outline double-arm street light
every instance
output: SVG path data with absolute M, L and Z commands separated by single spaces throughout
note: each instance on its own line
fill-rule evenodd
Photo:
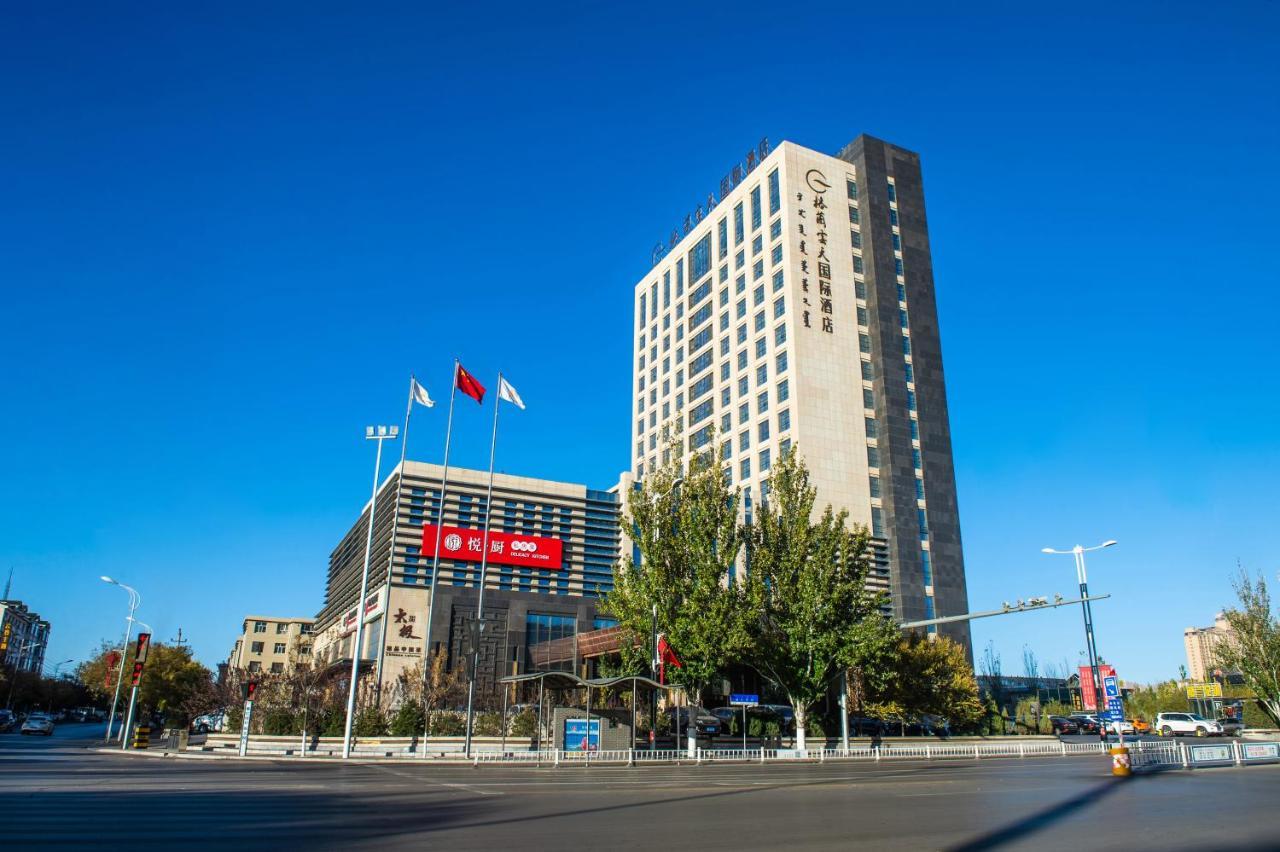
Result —
M 1114 540 L 1108 540 L 1099 545 L 1085 548 L 1079 544 L 1068 550 L 1058 550 L 1048 547 L 1042 548 L 1042 553 L 1058 555 L 1073 555 L 1076 565 L 1083 615 L 1086 638 L 1086 647 L 1094 685 L 1095 711 L 1103 710 L 1101 698 L 1102 688 L 1089 597 L 1087 587 L 1087 574 L 1084 554 L 1090 552 L 1113 546 L 1118 543 Z
M 128 643 L 131 635 L 134 621 L 134 614 L 140 603 L 140 595 L 135 589 L 104 575 L 99 578 L 104 582 L 117 586 L 128 592 L 130 601 L 126 629 L 123 640 L 113 700 L 108 720 L 108 725 L 104 742 L 110 743 L 114 721 L 119 698 Z
M 356 623 L 353 641 L 351 677 L 349 687 L 343 745 L 343 759 L 349 758 L 351 751 L 351 740 L 354 717 L 359 668 L 362 651 L 365 599 L 367 595 L 374 526 L 376 520 L 377 498 L 379 488 L 380 464 L 383 441 L 397 439 L 399 429 L 396 425 L 389 426 L 366 426 L 366 439 L 377 441 L 377 446 L 364 561 L 356 610 Z M 395 518 L 392 522 L 392 536 L 394 540 Z

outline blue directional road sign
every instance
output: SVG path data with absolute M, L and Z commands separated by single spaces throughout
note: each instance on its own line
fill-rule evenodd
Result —
M 1104 690 L 1105 696 L 1109 699 L 1114 698 L 1119 696 L 1118 685 L 1118 681 L 1115 676 L 1109 675 L 1103 678 Z
M 759 703 L 759 694 L 731 694 L 729 700 L 730 706 L 757 706 Z

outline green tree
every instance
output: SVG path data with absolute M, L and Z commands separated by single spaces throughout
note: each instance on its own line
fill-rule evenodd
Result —
M 770 474 L 768 500 L 759 502 L 754 522 L 747 531 L 750 565 L 742 590 L 742 600 L 752 628 L 748 658 L 753 666 L 783 691 L 794 708 L 797 748 L 805 748 L 808 710 L 828 693 L 839 674 L 852 667 L 875 670 L 892 651 L 900 637 L 895 626 L 879 612 L 885 598 L 867 591 L 866 580 L 870 564 L 866 529 L 849 527 L 846 512 L 835 513 L 829 505 L 814 521 L 816 494 L 806 467 L 794 450 L 783 455 Z
M 191 648 L 156 643 L 151 645 L 138 691 L 138 717 L 147 712 L 158 712 L 169 726 L 186 726 L 194 716 L 216 709 L 217 700 L 210 671 L 192 657 Z M 105 703 L 111 700 L 118 668 L 107 665 L 109 655 L 119 651 L 110 641 L 104 641 L 98 653 L 77 668 L 77 677 Z M 125 681 L 121 688 L 121 706 L 127 709 L 135 644 L 131 643 L 126 656 L 124 668 Z
M 729 488 L 711 452 L 696 453 L 686 467 L 678 443 L 668 446 L 669 462 L 646 476 L 628 496 L 621 524 L 641 553 L 639 565 L 627 554 L 615 574 L 615 589 L 605 599 L 605 607 L 630 634 L 632 640 L 621 649 L 623 666 L 632 673 L 646 670 L 653 610 L 656 605 L 658 630 L 664 633 L 682 662 L 682 668 L 668 668 L 667 675 L 674 682 L 684 686 L 695 703 L 701 704 L 703 691 L 725 664 L 744 649 L 748 640 L 737 588 L 730 580 L 732 567 L 742 548 L 742 530 L 737 521 L 739 494 Z
M 1238 672 L 1261 705 L 1276 723 L 1280 725 L 1280 625 L 1274 613 L 1265 580 L 1260 574 L 1253 580 L 1242 570 L 1233 583 L 1239 606 L 1223 611 L 1231 630 L 1231 637 L 1218 643 L 1214 649 L 1213 660 L 1215 667 Z
M 932 639 L 913 632 L 899 642 L 892 660 L 884 668 L 887 673 L 882 686 L 869 696 L 877 715 L 902 717 L 912 719 L 926 714 L 947 719 L 953 729 L 966 729 L 975 725 L 983 718 L 984 710 L 973 669 L 969 664 L 964 648 L 946 636 L 936 636 Z

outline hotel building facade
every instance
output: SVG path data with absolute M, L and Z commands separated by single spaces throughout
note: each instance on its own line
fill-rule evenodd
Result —
M 905 622 L 968 612 L 944 377 L 919 155 L 863 134 L 833 157 L 786 141 L 772 150 L 763 141 L 678 228 L 653 253 L 654 267 L 635 286 L 631 473 L 639 478 L 665 461 L 664 435 L 675 437 L 686 454 L 714 446 L 733 485 L 743 490 L 745 508 L 764 497 L 769 471 L 780 454 L 795 446 L 809 466 L 820 504 L 848 510 L 851 521 L 869 528 L 876 560 L 869 583 L 890 593 L 893 616 Z M 943 628 L 969 650 L 967 623 Z
M 445 651 L 450 669 L 466 664 L 477 610 L 488 479 L 488 472 L 450 467 L 443 510 L 441 504 L 443 468 L 439 465 L 407 461 L 385 479 L 378 492 L 361 658 L 389 696 L 399 675 L 422 661 L 426 652 Z M 613 567 L 620 553 L 618 490 L 601 491 L 582 485 L 498 473 L 493 478 L 493 507 L 477 680 L 481 696 L 494 694 L 497 678 L 531 668 L 530 646 L 617 624 L 597 613 L 598 600 L 613 587 Z M 314 623 L 316 664 L 350 666 L 370 510 L 369 503 L 330 556 L 325 602 Z M 436 604 L 427 627 L 436 526 L 443 522 Z

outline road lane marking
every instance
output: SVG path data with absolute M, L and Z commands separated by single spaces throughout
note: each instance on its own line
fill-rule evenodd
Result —
M 378 764 L 372 764 L 375 768 L 412 781 L 443 787 L 457 789 L 480 796 L 500 796 L 505 794 L 498 791 L 485 791 L 473 786 L 460 783 L 439 781 L 411 774 Z

